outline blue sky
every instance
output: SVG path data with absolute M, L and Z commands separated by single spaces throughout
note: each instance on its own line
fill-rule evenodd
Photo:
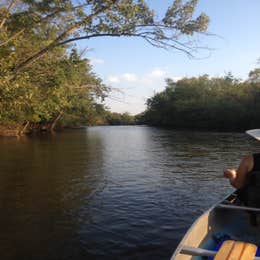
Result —
M 128 38 L 102 38 L 90 40 L 85 40 L 78 43 L 80 49 L 88 48 L 89 50 L 86 55 L 92 62 L 94 72 L 108 85 L 114 88 L 107 99 L 105 103 L 113 112 L 128 112 L 132 114 L 136 114 L 144 111 L 146 99 L 150 97 L 156 92 L 163 90 L 165 86 L 165 78 L 169 78 L 178 79 L 186 76 L 190 77 L 205 74 L 212 76 L 221 76 L 230 71 L 237 77 L 246 79 L 249 71 L 257 66 L 257 59 L 260 58 L 260 35 L 259 31 L 260 25 L 260 0 L 200 0 L 196 11 L 197 13 L 204 12 L 210 17 L 210 25 L 208 31 L 219 36 L 206 36 L 200 37 L 201 44 L 213 49 L 208 58 L 198 59 L 191 59 L 184 54 L 174 50 L 168 51 L 150 46 L 149 44 L 140 39 Z M 172 1 L 164 0 L 146 0 L 149 4 L 159 15 L 163 13 Z M 205 56 L 205 53 L 200 53 L 199 57 Z

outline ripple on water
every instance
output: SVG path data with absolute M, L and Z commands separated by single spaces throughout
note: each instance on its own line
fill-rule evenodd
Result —
M 0 254 L 2 259 L 123 259 L 169 259 L 177 244 L 189 226 L 202 212 L 231 191 L 228 182 L 222 178 L 223 166 L 237 166 L 242 154 L 259 150 L 260 144 L 248 140 L 244 134 L 234 133 L 220 133 L 176 131 L 145 127 L 92 127 L 82 130 L 62 132 L 54 137 L 48 135 L 17 140 L 0 139 L 1 150 L 0 179 L 0 240 Z

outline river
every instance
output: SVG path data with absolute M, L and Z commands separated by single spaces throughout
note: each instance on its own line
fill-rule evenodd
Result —
M 206 209 L 232 191 L 227 180 L 222 177 L 223 167 L 236 167 L 242 155 L 260 150 L 260 143 L 241 133 L 229 133 L 182 131 L 177 131 L 141 126 L 111 126 L 109 127 L 89 127 L 85 129 L 65 131 L 57 134 L 17 138 L 0 138 L 0 257 L 5 260 L 14 259 L 54 260 L 61 259 L 169 259 L 182 236 L 193 221 Z

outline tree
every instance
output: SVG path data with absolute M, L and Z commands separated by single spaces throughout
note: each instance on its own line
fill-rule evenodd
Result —
M 130 114 L 126 112 L 127 113 L 118 113 L 107 111 L 106 120 L 109 125 L 133 125 L 137 122 L 135 122 L 135 117 L 130 115 Z
M 147 108 L 145 112 L 137 118 L 137 123 L 145 123 L 149 125 L 169 126 L 177 128 L 187 128 L 233 130 L 237 130 L 260 127 L 259 119 L 260 115 L 260 84 L 255 82 L 242 82 L 230 74 L 223 77 L 217 78 L 210 78 L 206 75 L 198 77 L 188 78 L 184 78 L 175 83 L 171 80 L 167 79 L 167 85 L 164 91 L 157 93 L 152 97 L 147 100 Z
M 260 83 L 260 68 L 257 68 L 249 72 L 248 79 L 250 82 L 255 83 Z
M 97 113 L 96 98 L 102 99 L 106 96 L 108 89 L 91 70 L 88 60 L 82 58 L 75 50 L 71 50 L 71 42 L 99 37 L 140 37 L 154 46 L 164 48 L 174 48 L 185 52 L 191 56 L 197 46 L 185 42 L 184 36 L 190 37 L 195 33 L 204 33 L 207 29 L 209 18 L 204 14 L 194 17 L 195 8 L 197 4 L 197 0 L 184 1 L 180 0 L 175 0 L 167 10 L 164 16 L 160 19 L 144 0 L 59 0 L 55 1 L 47 0 L 1 0 L 0 9 L 0 124 L 24 129 L 29 128 L 41 128 L 52 129 L 62 120 L 71 124 L 78 123 L 86 124 Z M 119 120 L 132 120 L 127 114 Z
M 16 56 L 16 52 L 22 53 L 12 66 L 9 64 L 8 68 L 11 72 L 16 74 L 51 50 L 58 47 L 78 40 L 109 36 L 112 37 L 138 37 L 142 38 L 154 46 L 164 48 L 175 48 L 191 55 L 197 46 L 194 46 L 194 42 L 187 43 L 181 36 L 191 36 L 195 33 L 202 33 L 207 30 L 209 19 L 207 15 L 203 13 L 194 18 L 194 13 L 198 0 L 191 0 L 184 2 L 181 0 L 175 0 L 172 5 L 168 7 L 167 11 L 162 19 L 158 19 L 155 13 L 144 0 L 84 0 L 80 1 L 66 0 L 55 1 L 45 0 L 40 1 L 36 0 L 11 0 L 5 2 L 0 10 L 0 45 L 5 47 L 5 58 L 7 59 L 11 56 Z M 33 43 L 33 39 L 32 35 L 38 39 L 40 33 L 42 42 L 36 46 Z M 25 44 L 26 38 L 31 50 L 22 51 Z
M 75 49 L 72 49 L 71 53 L 66 54 L 64 49 L 57 49 L 48 53 L 39 61 L 28 68 L 11 83 L 5 82 L 0 82 L 1 89 L 0 116 L 0 124 L 12 126 L 21 128 L 24 124 L 23 131 L 30 130 L 53 130 L 57 124 L 62 120 L 67 125 L 87 124 L 90 116 L 94 113 L 96 99 L 103 100 L 109 90 L 92 71 L 88 60 L 80 57 Z

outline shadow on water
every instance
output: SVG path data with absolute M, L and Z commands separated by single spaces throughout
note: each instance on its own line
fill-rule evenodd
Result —
M 46 135 L 31 138 L 24 137 L 18 140 L 12 139 L 4 139 L 0 141 L 2 149 L 0 151 L 1 164 L 0 187 L 0 235 L 1 239 L 0 250 L 2 259 L 58 259 L 67 259 L 78 256 L 77 251 L 80 246 L 77 232 L 82 222 L 92 221 L 86 214 L 83 221 L 80 214 L 81 206 L 85 207 L 99 189 L 103 182 L 102 169 L 102 155 L 103 149 L 101 141 L 98 136 L 93 137 L 89 141 L 85 131 L 75 133 L 60 134 L 56 136 Z M 87 256 L 85 250 L 79 252 Z M 95 174 L 91 173 L 94 167 Z
M 47 135 L 17 139 L 0 139 L 0 211 L 0 254 L 2 259 L 151 259 L 169 259 L 177 244 L 188 227 L 197 216 L 232 190 L 222 176 L 223 166 L 235 167 L 239 162 L 241 155 L 260 148 L 259 144 L 248 139 L 244 134 L 234 133 L 217 133 L 177 131 L 131 126 L 129 127 L 91 127 L 83 130 L 67 131 L 53 136 Z

